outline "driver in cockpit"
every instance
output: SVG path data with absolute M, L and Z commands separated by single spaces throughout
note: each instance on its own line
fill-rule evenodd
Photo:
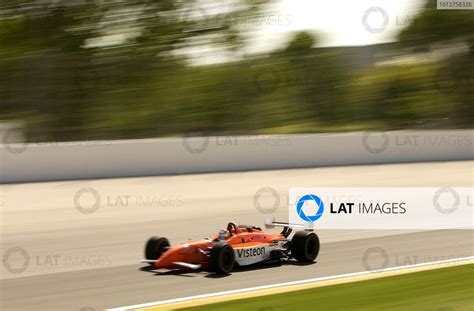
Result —
M 230 238 L 230 232 L 227 230 L 220 230 L 218 234 L 218 240 L 222 241 L 226 241 L 229 236 Z

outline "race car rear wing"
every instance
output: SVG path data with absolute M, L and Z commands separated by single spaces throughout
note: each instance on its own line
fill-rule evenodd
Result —
M 312 222 L 308 222 L 304 224 L 294 224 L 282 222 L 277 222 L 274 217 L 270 218 L 265 219 L 265 226 L 268 230 L 269 229 L 276 227 L 284 227 L 283 231 L 281 232 L 285 237 L 289 236 L 293 228 L 294 229 L 298 229 L 308 231 L 312 231 L 314 230 Z

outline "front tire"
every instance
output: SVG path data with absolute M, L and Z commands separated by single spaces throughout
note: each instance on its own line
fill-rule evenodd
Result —
M 159 259 L 164 252 L 169 248 L 170 245 L 169 240 L 163 237 L 151 237 L 147 242 L 145 248 L 145 258 L 148 260 L 155 260 Z
M 235 261 L 235 256 L 234 251 L 231 245 L 226 243 L 216 243 L 212 248 L 210 253 L 209 262 L 209 266 L 210 270 L 219 274 L 228 274 L 233 268 Z
M 298 231 L 293 237 L 291 243 L 291 255 L 300 262 L 313 262 L 319 254 L 320 246 L 319 238 L 314 232 Z

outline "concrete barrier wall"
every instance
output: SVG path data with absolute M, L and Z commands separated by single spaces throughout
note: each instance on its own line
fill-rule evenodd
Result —
M 474 159 L 474 130 L 451 130 L 449 131 L 408 131 L 367 133 L 322 134 L 271 136 L 233 136 L 130 140 L 27 144 L 14 144 L 4 141 L 0 148 L 1 172 L 0 183 L 14 183 L 40 181 L 102 178 L 232 171 L 294 168 L 370 164 L 434 161 L 469 160 Z

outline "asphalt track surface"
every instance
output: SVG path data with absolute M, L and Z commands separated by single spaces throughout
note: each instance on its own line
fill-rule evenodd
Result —
M 415 187 L 473 186 L 473 161 L 460 162 L 423 163 L 344 167 L 155 177 L 1 185 L 1 240 L 2 244 L 1 287 L 2 310 L 96 310 L 247 287 L 426 262 L 474 255 L 472 230 L 405 231 L 399 230 L 330 230 L 318 231 L 322 243 L 320 255 L 316 263 L 309 265 L 288 264 L 252 267 L 248 269 L 239 269 L 228 276 L 218 277 L 203 271 L 186 273 L 148 271 L 145 265 L 139 263 L 143 256 L 143 244 L 150 235 L 166 236 L 173 243 L 185 240 L 189 237 L 202 238 L 224 227 L 228 221 L 250 224 L 261 225 L 267 215 L 255 208 L 255 195 L 261 188 L 273 188 L 278 194 L 278 199 L 265 190 L 257 200 L 260 207 L 267 210 L 277 209 L 271 214 L 284 221 L 287 217 L 286 201 L 288 188 L 296 186 L 355 186 L 392 186 Z

